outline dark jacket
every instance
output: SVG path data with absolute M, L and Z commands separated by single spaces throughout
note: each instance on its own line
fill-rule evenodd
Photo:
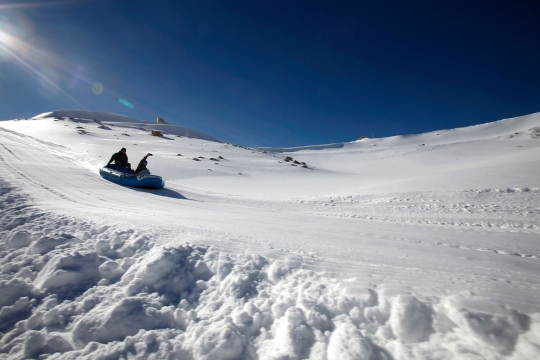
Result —
M 147 165 L 147 159 L 148 155 L 146 155 L 139 163 L 135 171 L 135 173 L 138 173 L 144 170 L 147 170 L 146 163 Z
M 128 162 L 128 158 L 126 154 L 120 151 L 120 152 L 113 154 L 111 158 L 108 163 L 109 164 L 113 162 L 114 160 L 115 164 L 121 164 L 126 165 Z
M 137 170 L 134 171 L 137 173 L 139 173 L 144 170 L 149 170 L 146 167 L 146 158 L 145 158 L 140 161 L 138 167 L 137 165 Z

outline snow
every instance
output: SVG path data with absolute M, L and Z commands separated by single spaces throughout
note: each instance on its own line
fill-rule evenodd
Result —
M 101 112 L 97 112 L 84 110 L 55 110 L 57 111 L 48 112 L 37 115 L 31 118 L 33 119 L 60 118 L 68 118 L 89 120 L 93 120 L 95 119 L 102 123 L 103 122 L 112 122 L 117 123 L 121 122 L 132 123 L 148 123 L 148 121 L 143 121 L 132 118 L 124 115 Z
M 244 148 L 187 128 L 140 121 L 118 115 L 75 110 L 49 112 L 27 120 L 0 121 L 0 345 L 0 358 L 72 359 L 76 358 L 191 359 L 533 359 L 540 358 L 540 183 L 540 113 L 466 128 L 428 133 L 288 149 Z M 166 189 L 151 190 L 122 187 L 99 177 L 98 168 L 124 146 L 133 165 L 150 151 L 149 169 L 166 180 Z M 164 131 L 164 137 L 151 136 L 152 129 Z

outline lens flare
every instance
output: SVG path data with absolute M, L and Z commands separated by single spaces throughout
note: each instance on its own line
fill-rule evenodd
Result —
M 32 22 L 28 18 L 21 14 L 0 14 L 0 61 L 11 61 L 17 64 L 25 71 L 36 78 L 40 85 L 47 88 L 55 93 L 61 94 L 78 105 L 83 107 L 83 105 L 58 85 L 62 83 L 62 75 L 71 71 L 62 57 L 51 52 L 46 51 L 43 45 L 44 41 L 35 37 L 34 28 Z M 37 43 L 43 46 L 38 48 Z
M 12 34 L 13 30 L 11 26 L 0 19 L 0 60 L 8 61 L 11 57 L 6 49 L 16 47 L 16 37 Z
M 12 9 L 29 8 L 34 8 L 46 6 L 52 6 L 79 3 L 93 1 L 91 0 L 66 0 L 62 1 L 46 1 L 36 2 L 18 3 L 0 4 L 0 10 Z
M 69 88 L 71 89 L 75 88 L 78 83 L 83 79 L 83 76 L 85 71 L 85 67 L 82 65 L 78 65 L 69 84 Z
M 104 86 L 100 83 L 94 83 L 92 86 L 92 92 L 97 95 L 98 95 L 102 94 L 104 90 Z
M 9 46 L 13 45 L 13 36 L 12 36 L 5 32 L 0 30 L 0 43 L 4 44 L 5 46 Z
M 131 109 L 135 108 L 133 107 L 135 106 L 126 100 L 120 98 L 119 97 L 118 102 L 121 104 Z

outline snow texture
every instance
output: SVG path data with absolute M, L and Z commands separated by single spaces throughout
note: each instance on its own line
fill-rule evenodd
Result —
M 0 178 L 0 358 L 17 359 L 314 359 L 535 359 L 540 357 L 539 259 L 540 191 L 535 186 L 538 145 L 534 130 L 539 116 L 452 131 L 440 132 L 440 143 L 453 149 L 418 156 L 416 148 L 420 136 L 381 140 L 402 148 L 396 165 L 408 159 L 418 174 L 424 174 L 424 161 L 446 161 L 446 169 L 431 179 L 427 174 L 410 181 L 411 171 L 382 193 L 374 178 L 370 191 L 356 188 L 355 164 L 345 167 L 335 159 L 346 159 L 369 139 L 338 147 L 313 147 L 288 153 L 313 165 L 311 169 L 294 168 L 275 159 L 278 155 L 200 139 L 183 138 L 180 150 L 142 133 L 129 139 L 142 148 L 147 141 L 162 154 L 188 153 L 181 169 L 189 186 L 181 187 L 174 169 L 165 170 L 172 187 L 156 192 L 118 187 L 87 171 L 121 143 L 96 132 L 103 131 L 96 122 L 51 119 L 53 113 L 34 120 L 0 123 L 1 160 L 6 170 Z M 498 160 L 514 171 L 505 177 L 492 164 L 491 140 L 519 132 L 531 150 L 510 156 L 501 153 Z M 459 147 L 473 140 L 480 152 L 465 166 L 449 170 L 448 154 L 464 156 Z M 278 193 L 281 185 L 269 185 L 280 176 L 287 182 L 317 183 L 317 190 L 285 187 L 278 195 L 261 194 L 259 180 Z M 112 141 L 97 160 L 82 147 L 72 151 L 68 140 L 76 136 L 89 136 L 84 141 L 97 147 Z M 191 159 L 199 148 L 205 162 L 211 156 L 224 167 L 216 178 Z M 78 135 L 69 121 L 92 128 L 93 135 Z M 321 191 L 333 181 L 348 188 Z M 393 150 L 384 150 L 375 156 L 397 157 Z M 113 130 L 125 123 L 105 118 Z M 464 170 L 472 177 L 464 184 L 459 182 Z M 241 169 L 252 178 L 235 180 Z M 385 179 L 387 168 L 374 169 Z M 42 127 L 38 135 L 29 123 Z M 480 176 L 478 168 L 492 173 Z

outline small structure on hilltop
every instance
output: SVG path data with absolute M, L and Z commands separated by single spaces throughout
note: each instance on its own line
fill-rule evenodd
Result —
M 159 124 L 165 124 L 169 125 L 168 124 L 166 121 L 159 117 L 158 116 L 156 122 Z
M 161 131 L 157 130 L 152 130 L 151 133 L 151 135 L 161 137 L 163 136 L 163 133 Z

